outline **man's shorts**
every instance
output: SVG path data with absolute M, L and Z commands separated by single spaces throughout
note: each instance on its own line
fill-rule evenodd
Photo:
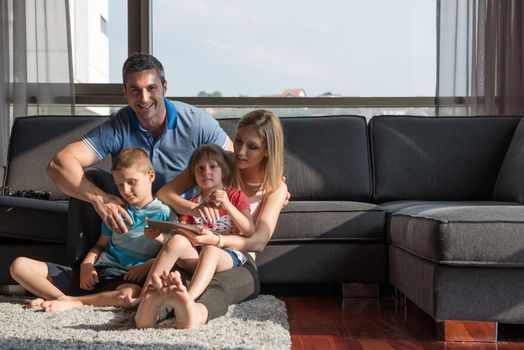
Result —
M 94 266 L 98 274 L 99 282 L 98 284 L 97 282 L 92 290 L 80 289 L 80 269 L 48 262 L 47 261 L 48 272 L 52 279 L 52 284 L 65 294 L 71 296 L 76 296 L 89 294 L 93 294 L 101 292 L 114 290 L 119 286 L 123 284 L 129 284 L 133 283 L 123 280 L 125 273 L 127 272 L 117 268 L 105 266 Z

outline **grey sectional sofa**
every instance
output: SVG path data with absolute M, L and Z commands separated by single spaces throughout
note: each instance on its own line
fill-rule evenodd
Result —
M 519 117 L 460 117 L 374 116 L 369 122 L 359 116 L 284 118 L 286 175 L 292 198 L 288 206 L 284 208 L 272 240 L 257 260 L 262 283 L 354 283 L 386 286 L 391 284 L 437 321 L 455 320 L 524 323 L 524 180 L 524 121 Z M 0 284 L 12 284 L 7 268 L 14 257 L 22 254 L 74 265 L 95 239 L 99 220 L 92 212 L 87 224 L 68 216 L 68 203 L 52 186 L 44 167 L 57 149 L 108 117 L 46 117 L 17 118 L 12 134 L 5 183 L 8 187 L 23 189 L 40 189 L 54 192 L 52 201 L 6 197 L 0 197 Z M 236 120 L 219 120 L 226 132 L 233 136 Z M 78 201 L 70 200 L 69 206 L 79 206 Z

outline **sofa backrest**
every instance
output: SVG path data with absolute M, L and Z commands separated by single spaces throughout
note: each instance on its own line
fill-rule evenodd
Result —
M 499 169 L 520 118 L 516 117 L 450 117 L 376 116 L 370 120 L 369 127 L 374 179 L 374 200 L 378 203 L 397 200 L 490 200 Z
M 16 118 L 12 128 L 9 146 L 5 185 L 13 190 L 35 190 L 52 192 L 51 199 L 62 199 L 67 198 L 56 187 L 47 173 L 47 166 L 52 157 L 68 143 L 78 140 L 90 129 L 106 120 L 108 116 L 31 116 Z M 93 166 L 110 170 L 110 160 L 107 158 Z
M 503 201 L 512 201 L 524 204 L 524 118 L 522 118 L 519 123 L 512 138 L 511 143 L 505 155 L 504 160 L 499 171 L 493 192 L 493 199 Z
M 285 168 L 284 173 L 287 179 L 288 189 L 292 196 L 290 200 L 352 200 L 369 201 L 371 197 L 371 176 L 370 157 L 365 117 L 357 116 L 326 116 L 324 117 L 294 117 L 281 119 L 284 131 L 285 145 Z M 218 120 L 224 129 L 233 140 L 238 119 Z

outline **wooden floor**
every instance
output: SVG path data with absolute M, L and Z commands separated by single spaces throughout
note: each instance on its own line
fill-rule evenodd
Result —
M 523 326 L 499 325 L 499 343 L 447 343 L 439 340 L 437 326 L 431 318 L 412 303 L 406 304 L 400 300 L 390 297 L 363 299 L 346 299 L 334 296 L 309 297 L 287 296 L 279 296 L 287 305 L 293 350 L 310 349 L 373 349 L 381 350 L 386 349 L 496 349 L 524 349 L 524 330 Z

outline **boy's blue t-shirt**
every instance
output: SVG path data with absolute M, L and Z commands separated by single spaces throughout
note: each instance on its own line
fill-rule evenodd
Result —
M 128 106 L 121 109 L 111 116 L 109 120 L 96 127 L 85 134 L 81 140 L 91 149 L 98 159 L 103 159 L 108 153 L 114 157 L 123 150 L 130 147 L 138 147 L 144 149 L 149 156 L 156 172 L 156 178 L 153 184 L 153 194 L 166 183 L 175 177 L 187 167 L 191 155 L 198 146 L 211 143 L 219 145 L 223 148 L 227 147 L 228 136 L 212 116 L 200 109 L 178 101 L 174 102 L 164 98 L 167 115 L 166 129 L 162 135 L 155 141 L 149 131 L 142 128 L 134 111 Z
M 147 239 L 144 235 L 144 229 L 146 226 L 146 218 L 164 221 L 171 221 L 176 217 L 168 206 L 164 204 L 159 200 L 155 199 L 142 208 L 129 205 L 125 208 L 133 220 L 134 225 L 128 228 L 128 233 L 114 233 L 102 222 L 102 227 L 101 234 L 111 238 L 109 244 L 94 265 L 97 266 L 111 266 L 127 272 L 128 267 L 142 264 L 157 255 L 161 246 L 159 242 Z

